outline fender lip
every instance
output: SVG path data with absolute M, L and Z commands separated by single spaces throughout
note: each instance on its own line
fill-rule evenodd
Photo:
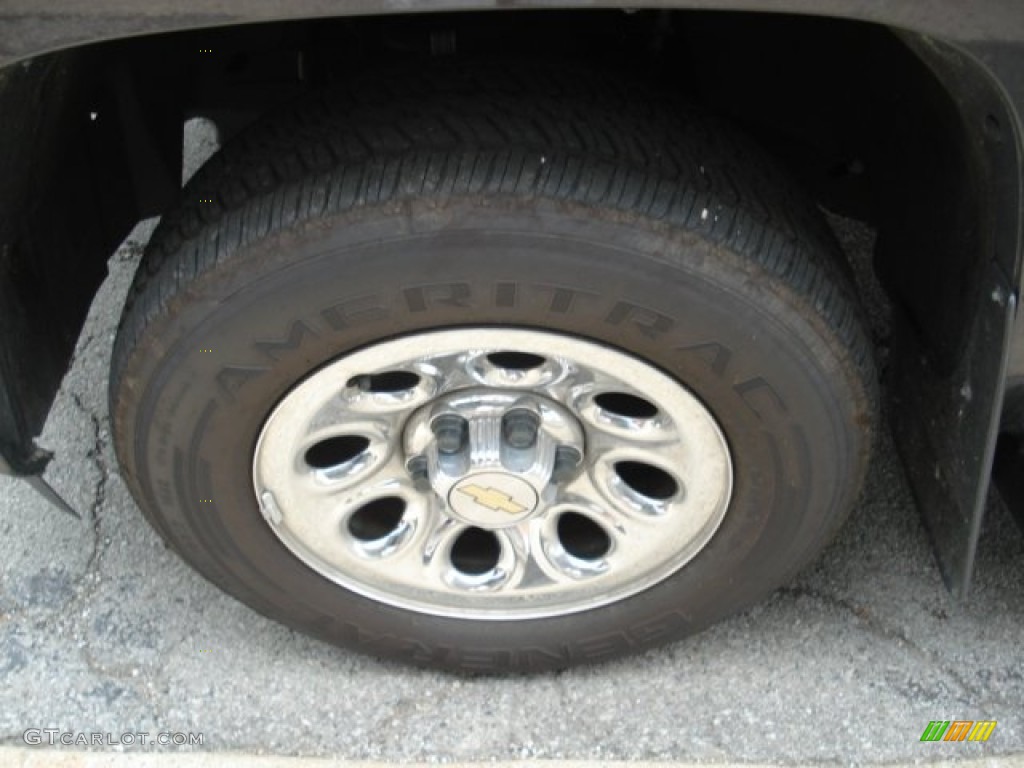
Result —
M 267 0 L 224 0 L 213 10 L 198 0 L 151 0 L 127 14 L 121 0 L 93 0 L 85 12 L 76 0 L 51 0 L 42 12 L 33 0 L 9 0 L 4 3 L 3 18 L 6 33 L 0 41 L 0 67 L 30 57 L 87 44 L 153 34 L 246 24 L 348 16 L 419 14 L 440 12 L 562 9 L 566 10 L 644 8 L 737 12 L 779 13 L 833 17 L 887 25 L 949 40 L 1014 42 L 1022 40 L 1022 13 L 1016 0 L 983 0 L 976 12 L 965 16 L 958 0 L 931 0 L 927 3 L 887 4 L 883 11 L 871 0 L 664 0 L 654 3 L 637 0 L 457 0 L 347 0 L 342 10 L 332 0 L 293 0 L 288 4 Z

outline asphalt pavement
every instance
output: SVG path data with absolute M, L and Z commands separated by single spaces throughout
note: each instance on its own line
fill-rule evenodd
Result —
M 118 474 L 108 432 L 107 379 L 111 342 L 125 293 L 153 222 L 137 227 L 110 262 L 110 274 L 94 305 L 40 443 L 58 452 L 46 476 L 85 518 L 80 522 L 51 507 L 24 483 L 0 478 L 0 745 L 24 746 L 26 729 L 57 729 L 66 733 L 202 733 L 203 746 L 146 746 L 162 751 L 228 750 L 280 755 L 324 755 L 363 760 L 454 761 L 527 758 L 864 763 L 932 761 L 1024 753 L 1024 539 L 998 498 L 991 498 L 982 532 L 974 588 L 966 604 L 956 605 L 945 591 L 888 432 L 882 435 L 862 499 L 837 539 L 812 567 L 760 605 L 692 638 L 619 662 L 528 678 L 472 679 L 413 669 L 336 649 L 266 620 L 195 575 L 146 524 Z M 996 720 L 998 725 L 987 743 L 929 743 L 918 740 L 930 720 Z M 865 262 L 872 234 L 862 226 L 837 220 L 841 236 L 859 265 Z M 882 361 L 887 333 L 884 303 L 872 291 L 869 302 Z M 194 137 L 192 154 L 210 147 Z

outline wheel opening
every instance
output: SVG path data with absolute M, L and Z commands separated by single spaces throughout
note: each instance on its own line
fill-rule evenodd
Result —
M 667 499 L 675 495 L 678 490 L 678 483 L 670 474 L 659 468 L 647 463 L 632 461 L 623 461 L 615 464 L 615 471 L 618 476 L 627 486 L 640 495 L 653 499 L 660 500 Z
M 596 560 L 607 554 L 611 547 L 611 540 L 604 528 L 587 516 L 576 512 L 566 512 L 559 517 L 557 525 L 557 533 L 562 547 L 570 555 L 581 560 Z
M 407 371 L 388 371 L 380 373 L 359 375 L 349 380 L 348 386 L 357 388 L 364 392 L 375 393 L 396 393 L 412 389 L 420 383 L 420 375 Z
M 544 357 L 528 353 L 509 351 L 502 351 L 489 354 L 487 356 L 488 361 L 494 366 L 508 370 L 517 371 L 523 371 L 532 370 L 541 367 L 546 361 Z
M 603 410 L 614 415 L 635 419 L 650 419 L 657 415 L 658 411 L 657 406 L 645 399 L 637 396 L 621 392 L 608 392 L 597 395 L 593 401 Z
M 368 447 L 370 442 L 368 438 L 356 435 L 343 435 L 326 439 L 316 443 L 307 450 L 304 457 L 306 464 L 315 469 L 325 469 L 347 463 L 354 459 L 365 451 Z
M 470 527 L 461 533 L 453 544 L 450 555 L 451 561 L 456 570 L 469 575 L 480 575 L 492 570 L 497 566 L 500 557 L 501 549 L 497 536 L 493 533 L 477 527 Z
M 387 536 L 392 533 L 399 527 L 407 505 L 404 500 L 398 497 L 383 497 L 371 501 L 356 510 L 348 519 L 347 526 L 349 533 L 356 539 L 366 542 L 378 540 Z

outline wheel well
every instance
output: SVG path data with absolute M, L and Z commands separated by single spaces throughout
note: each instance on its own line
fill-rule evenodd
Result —
M 0 427 L 4 456 L 28 470 L 32 436 L 39 432 L 107 257 L 136 220 L 163 212 L 180 194 L 182 124 L 197 115 L 216 122 L 223 141 L 266 113 L 312 89 L 343 79 L 351 69 L 411 64 L 428 57 L 501 57 L 534 56 L 592 58 L 656 80 L 736 122 L 788 165 L 822 206 L 878 227 L 877 270 L 895 304 L 938 370 L 952 370 L 964 352 L 991 236 L 989 178 L 975 147 L 979 135 L 1005 135 L 1014 129 L 998 105 L 984 108 L 982 123 L 966 124 L 958 102 L 982 78 L 969 63 L 928 40 L 873 24 L 813 17 L 726 12 L 589 10 L 415 15 L 287 22 L 190 31 L 101 44 L 52 54 L 0 71 L 0 108 L 31 112 L 41 132 L 33 138 L 10 130 L 3 138 L 5 168 L 15 168 L 0 192 L 10 214 L 0 225 L 0 293 L 5 299 L 4 326 L 25 332 L 4 334 L 0 369 Z M 74 158 L 74 163 L 41 163 L 46 184 L 26 169 L 41 158 Z M 1000 249 L 1005 270 L 1013 275 L 1015 250 Z M 47 129 L 56 114 L 80 131 Z

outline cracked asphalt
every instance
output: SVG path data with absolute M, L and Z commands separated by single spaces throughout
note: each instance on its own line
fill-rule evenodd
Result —
M 110 276 L 97 297 L 40 443 L 58 452 L 46 477 L 85 518 L 80 522 L 51 507 L 23 483 L 0 477 L 0 744 L 19 746 L 28 727 L 87 732 L 201 732 L 205 749 L 395 760 L 460 760 L 533 758 L 868 763 L 1008 755 L 1024 751 L 1024 664 L 1020 655 L 1024 624 L 1024 540 L 1006 509 L 992 496 L 983 528 L 973 594 L 965 606 L 952 603 L 942 584 L 888 433 L 882 435 L 862 499 L 833 545 L 791 584 L 758 606 L 690 639 L 623 661 L 534 678 L 466 679 L 412 669 L 335 649 L 270 622 L 211 586 L 168 551 L 143 519 L 118 475 L 108 433 L 107 374 L 112 338 L 125 293 L 151 227 L 152 221 L 137 228 L 110 261 Z M 919 738 L 929 720 L 990 719 L 999 723 L 987 744 L 920 743 Z M 870 247 L 871 232 L 840 220 L 840 235 L 861 265 Z M 883 361 L 886 331 L 884 307 L 871 292 L 869 304 Z M 192 134 L 192 155 L 207 153 L 210 140 Z

